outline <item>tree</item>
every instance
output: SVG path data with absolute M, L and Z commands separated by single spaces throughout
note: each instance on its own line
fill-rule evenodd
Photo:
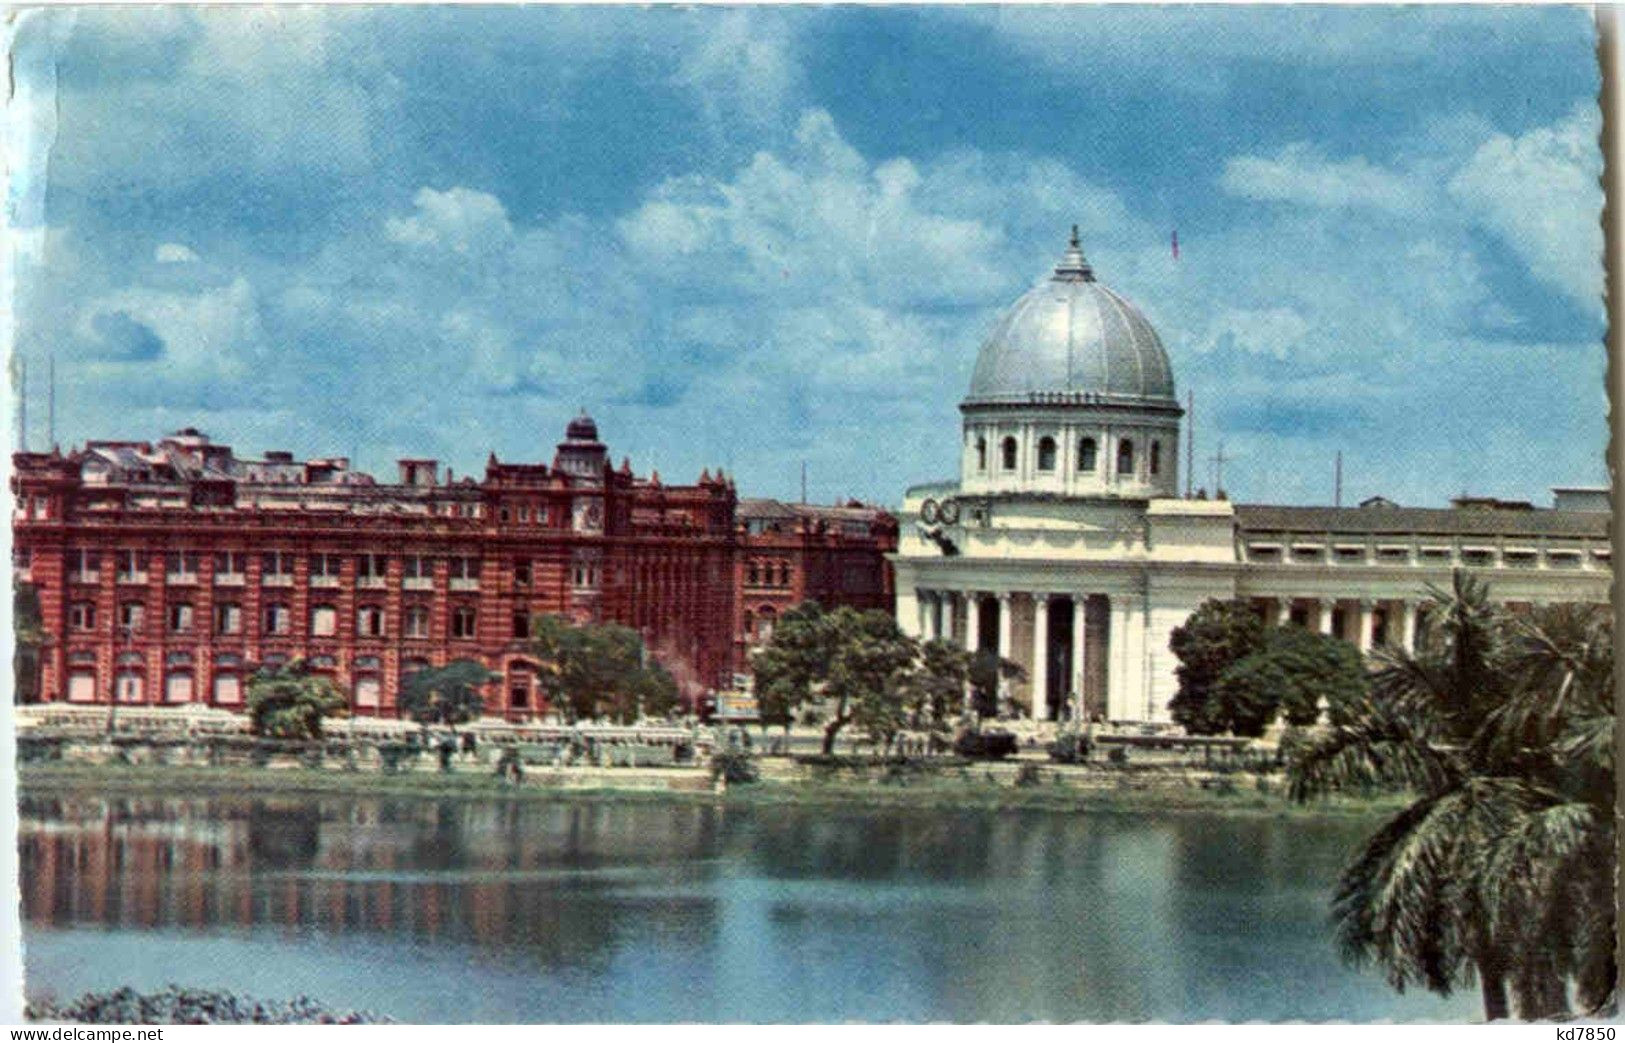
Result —
M 970 654 L 952 642 L 941 639 L 934 639 L 920 645 L 917 662 L 906 678 L 904 691 L 909 727 L 946 738 L 960 715 L 970 671 Z
M 855 722 L 876 740 L 888 745 L 902 726 L 904 715 L 904 688 L 908 671 L 916 658 L 916 643 L 899 629 L 892 613 L 876 610 L 860 612 L 845 605 L 828 614 L 826 621 L 832 650 L 822 692 L 830 711 L 822 747 L 824 755 L 832 755 L 837 735 L 847 724 Z
M 551 704 L 559 708 L 569 721 L 605 716 L 629 724 L 641 712 L 661 712 L 676 704 L 676 684 L 667 670 L 649 656 L 638 632 L 618 624 L 574 624 L 561 616 L 547 615 L 536 621 L 531 648 L 542 666 L 538 679 Z
M 43 621 L 37 587 L 31 583 L 18 582 L 15 586 L 13 620 L 15 645 L 14 666 L 14 702 L 35 702 L 39 697 L 41 651 L 48 637 Z
M 1192 734 L 1218 734 L 1231 730 L 1237 722 L 1220 702 L 1212 698 L 1214 686 L 1227 668 L 1263 648 L 1265 627 L 1244 600 L 1221 601 L 1216 599 L 1204 602 L 1170 637 L 1170 648 L 1181 663 L 1176 669 L 1179 688 L 1169 704 L 1172 719 Z
M 1024 681 L 1027 676 L 1025 669 L 1018 663 L 1012 660 L 1001 658 L 995 650 L 983 649 L 971 654 L 968 669 L 968 677 L 972 692 L 972 708 L 978 718 L 997 716 L 1000 706 L 1000 693 L 1003 681 Z
M 322 739 L 324 718 L 346 715 L 348 708 L 347 701 L 330 678 L 309 673 L 304 660 L 295 660 L 283 666 L 264 666 L 254 673 L 247 686 L 247 701 L 252 732 L 260 736 L 284 739 Z
M 797 713 L 815 699 L 815 687 L 823 681 L 831 658 L 831 630 L 825 612 L 816 602 L 808 601 L 785 612 L 780 618 L 767 645 L 751 657 L 755 692 L 762 721 L 767 724 L 780 724 L 788 731 Z
M 426 726 L 436 724 L 448 726 L 454 731 L 457 725 L 479 718 L 484 708 L 484 699 L 480 689 L 499 677 L 480 662 L 467 658 L 456 660 L 442 667 L 425 669 L 412 674 L 401 689 L 400 709 L 417 722 Z
M 1227 666 L 1214 683 L 1202 711 L 1203 719 L 1228 722 L 1230 731 L 1239 736 L 1258 737 L 1280 714 L 1291 725 L 1306 726 L 1317 722 L 1323 704 L 1333 719 L 1342 719 L 1347 707 L 1357 703 L 1365 694 L 1368 678 L 1357 649 L 1348 642 L 1294 626 L 1265 628 L 1261 649 Z
M 1560 1017 L 1572 1005 L 1585 1014 L 1614 1002 L 1614 876 L 1613 661 L 1611 618 L 1605 606 L 1563 607 L 1517 616 L 1491 607 L 1485 586 L 1458 573 L 1449 592 L 1429 588 L 1439 607 L 1430 640 L 1414 653 L 1388 648 L 1376 651 L 1371 689 L 1326 734 L 1304 738 L 1290 752 L 1292 791 L 1299 800 L 1347 787 L 1400 786 L 1414 794 L 1410 803 L 1380 827 L 1341 874 L 1332 902 L 1340 947 L 1350 962 L 1379 964 L 1395 989 L 1417 984 L 1444 995 L 1477 980 L 1487 1019 L 1506 1018 L 1514 1006 L 1522 1018 Z

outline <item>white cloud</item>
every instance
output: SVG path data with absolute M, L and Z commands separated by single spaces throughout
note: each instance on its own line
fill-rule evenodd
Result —
M 802 79 L 799 66 L 791 51 L 791 41 L 782 19 L 775 14 L 742 10 L 729 10 L 716 17 L 714 11 L 705 12 L 690 25 L 694 36 L 681 56 L 673 81 L 691 91 L 714 124 L 733 116 L 760 127 L 777 121 Z
M 415 211 L 408 217 L 385 219 L 385 234 L 391 241 L 412 246 L 438 248 L 461 254 L 482 253 L 501 248 L 511 240 L 513 231 L 503 204 L 494 196 L 485 192 L 459 187 L 441 191 L 426 187 L 419 190 L 414 197 Z
M 1252 200 L 1293 203 L 1330 208 L 1369 207 L 1397 213 L 1415 211 L 1427 196 L 1426 188 L 1411 178 L 1377 166 L 1360 156 L 1334 161 L 1306 142 L 1288 145 L 1272 156 L 1239 156 L 1227 161 L 1221 180 L 1222 187 L 1231 194 Z
M 1450 194 L 1482 225 L 1496 233 L 1525 261 L 1536 279 L 1562 292 L 1589 309 L 1601 310 L 1603 240 L 1600 223 L 1603 196 L 1598 182 L 1602 162 L 1598 146 L 1598 113 L 1589 107 L 1552 126 L 1535 129 L 1516 137 L 1498 134 L 1482 145 L 1447 185 Z
M 161 264 L 180 264 L 196 262 L 200 259 L 193 250 L 184 244 L 170 243 L 162 243 L 155 248 L 154 255 L 154 260 Z
M 245 375 L 264 349 L 265 341 L 256 294 L 247 280 L 239 276 L 226 285 L 188 293 L 137 286 L 112 292 L 89 303 L 80 313 L 75 329 L 81 343 L 88 345 L 89 357 L 103 356 L 116 363 L 154 363 L 161 366 L 163 377 L 177 381 Z M 108 338 L 115 331 L 127 330 L 139 334 L 143 329 L 160 342 L 147 352 L 105 354 Z
M 1256 309 L 1225 309 L 1214 316 L 1203 334 L 1193 341 L 1194 350 L 1203 353 L 1219 350 L 1232 350 L 1284 359 L 1299 345 L 1312 330 L 1311 324 L 1295 309 L 1288 306 Z

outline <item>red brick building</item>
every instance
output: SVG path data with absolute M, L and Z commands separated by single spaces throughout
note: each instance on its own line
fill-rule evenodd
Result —
M 895 548 L 896 523 L 858 522 L 874 512 L 853 508 L 796 508 L 830 515 L 797 536 L 739 517 L 734 483 L 719 473 L 685 486 L 634 476 L 627 460 L 614 468 L 591 418 L 573 419 L 550 465 L 488 461 L 483 477 L 456 477 L 432 459 L 401 460 L 396 482 L 383 484 L 338 457 L 297 461 L 286 451 L 246 459 L 191 428 L 157 442 L 91 442 L 79 451 L 14 455 L 14 570 L 37 591 L 45 633 L 38 688 L 23 698 L 88 703 L 242 705 L 246 673 L 255 666 L 300 659 L 333 678 L 360 714 L 393 714 L 402 677 L 464 656 L 480 660 L 502 677 L 487 711 L 520 718 L 543 710 L 526 641 L 531 619 L 545 612 L 636 627 L 690 698 L 727 682 L 742 665 L 741 597 L 768 593 L 746 582 L 758 549 L 787 565 L 791 591 L 839 604 L 841 591 L 890 607 L 889 567 L 881 555 Z
M 835 507 L 784 503 L 770 499 L 742 499 L 736 508 L 741 536 L 736 573 L 738 616 L 735 647 L 737 663 L 748 664 L 749 651 L 768 641 L 779 617 L 787 610 L 810 599 L 826 607 L 845 605 L 893 612 L 892 569 L 883 556 L 897 549 L 898 521 L 890 512 L 854 501 Z

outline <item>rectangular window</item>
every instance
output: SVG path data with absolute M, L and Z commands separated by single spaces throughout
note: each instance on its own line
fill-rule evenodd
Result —
M 408 607 L 405 611 L 403 622 L 404 637 L 416 639 L 425 639 L 429 637 L 429 609 L 425 606 L 416 605 Z
M 196 583 L 200 557 L 197 552 L 182 552 L 173 551 L 165 553 L 165 570 L 167 583 L 181 584 Z
M 221 551 L 214 554 L 214 584 L 225 586 L 237 586 L 243 584 L 246 570 L 246 554 L 239 551 Z
M 144 605 L 139 602 L 126 602 L 120 606 L 119 615 L 119 622 L 121 629 L 130 632 L 137 632 L 141 629 L 144 619 Z
M 115 553 L 116 575 L 119 582 L 145 582 L 147 577 L 140 552 L 133 550 L 120 550 Z
M 357 630 L 358 636 L 367 637 L 380 637 L 384 635 L 384 610 L 376 606 L 362 606 L 357 611 Z
M 96 701 L 96 691 L 95 674 L 90 672 L 76 672 L 70 675 L 68 690 L 68 701 L 76 703 L 88 703 Z
M 67 564 L 71 579 L 78 582 L 93 583 L 99 581 L 100 551 L 86 549 L 75 549 L 68 552 Z
M 280 586 L 291 585 L 294 573 L 293 556 L 286 552 L 278 551 L 262 552 L 261 559 L 261 585 Z
M 83 632 L 90 631 L 95 629 L 96 612 L 94 602 L 78 602 L 69 607 L 69 622 L 71 630 Z
M 479 559 L 472 557 L 460 556 L 449 559 L 450 590 L 469 590 L 478 589 L 479 571 Z
M 515 610 L 512 617 L 513 630 L 512 635 L 515 639 L 525 639 L 531 636 L 530 613 L 524 610 Z
M 215 606 L 215 632 L 220 635 L 234 635 L 240 633 L 242 624 L 241 611 L 241 606 L 233 603 L 220 603 Z
M 364 554 L 356 556 L 356 573 L 358 586 L 366 588 L 383 588 L 387 582 L 388 560 L 385 555 L 375 554 Z
M 473 639 L 476 635 L 476 613 L 474 608 L 465 606 L 455 608 L 452 614 L 452 637 L 458 639 Z
M 529 588 L 531 584 L 531 563 L 527 561 L 516 561 L 513 566 L 514 585 L 518 588 L 523 589 Z
M 309 568 L 310 586 L 315 587 L 330 588 L 339 586 L 342 568 L 341 557 L 335 554 L 318 553 L 310 555 Z
M 359 708 L 375 708 L 379 706 L 380 700 L 380 684 L 378 678 L 364 677 L 356 679 L 355 686 L 355 705 Z
M 403 559 L 403 588 L 408 589 L 431 589 L 433 582 L 433 560 L 423 556 L 409 556 Z
M 277 635 L 288 634 L 290 627 L 290 613 L 288 607 L 282 604 L 272 604 L 265 606 L 263 614 L 263 631 L 267 634 Z
M 193 606 L 185 603 L 177 603 L 169 606 L 169 629 L 175 633 L 186 633 L 192 631 L 193 621 Z
M 311 613 L 311 634 L 318 637 L 333 636 L 336 631 L 336 622 L 337 614 L 334 606 L 324 605 L 319 605 L 312 608 Z

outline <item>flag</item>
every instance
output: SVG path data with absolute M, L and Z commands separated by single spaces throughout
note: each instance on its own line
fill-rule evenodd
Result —
M 1177 229 L 1172 232 L 1171 241 L 1172 259 L 1177 262 L 1179 259 L 1179 243 Z

